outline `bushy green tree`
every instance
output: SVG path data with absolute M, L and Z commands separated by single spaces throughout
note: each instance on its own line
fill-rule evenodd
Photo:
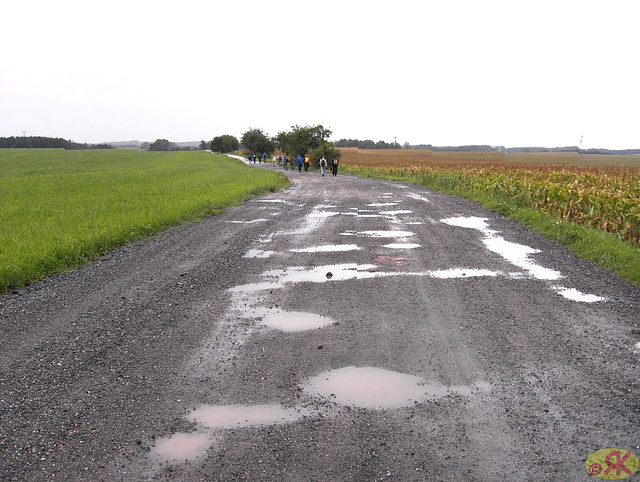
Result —
M 158 139 L 151 143 L 149 147 L 149 151 L 166 151 L 175 150 L 176 144 L 171 142 L 166 139 Z
M 239 149 L 240 144 L 236 137 L 231 135 L 222 135 L 214 138 L 209 144 L 210 148 L 213 152 L 226 153 L 233 152 Z
M 341 160 L 341 152 L 337 149 L 332 146 L 328 141 L 324 141 L 321 146 L 315 149 L 311 150 L 310 154 L 310 158 L 313 165 L 319 167 L 319 163 L 320 159 L 324 156 L 327 161 L 327 165 L 329 166 L 331 160 L 335 157 Z
M 321 147 L 331 135 L 332 132 L 321 125 L 311 126 L 300 126 L 296 125 L 291 127 L 291 131 L 287 132 L 281 132 L 275 137 L 279 148 L 289 156 L 294 157 L 299 154 L 303 155 Z
M 251 152 L 259 155 L 266 152 L 269 157 L 274 152 L 276 147 L 275 142 L 268 137 L 261 129 L 252 129 L 242 134 L 241 143 L 242 145 Z

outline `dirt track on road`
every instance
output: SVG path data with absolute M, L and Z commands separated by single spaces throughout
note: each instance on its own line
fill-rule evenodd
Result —
M 289 170 L 292 186 L 189 226 L 183 226 L 116 251 L 86 266 L 0 298 L 0 407 L 0 480 L 209 480 L 340 481 L 399 480 L 587 480 L 585 460 L 592 451 L 615 446 L 639 454 L 640 290 L 567 252 L 558 245 L 466 200 L 435 193 L 413 185 L 341 175 L 335 177 Z

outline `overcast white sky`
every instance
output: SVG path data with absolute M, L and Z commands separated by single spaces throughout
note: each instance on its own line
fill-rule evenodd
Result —
M 578 145 L 583 134 L 583 148 L 640 148 L 640 1 L 499 0 L 291 1 L 284 0 L 164 1 L 16 0 L 3 4 L 0 34 L 0 136 L 41 135 L 92 143 L 121 140 L 152 141 L 160 137 L 176 141 L 209 140 L 224 133 L 239 137 L 249 128 L 260 128 L 270 136 L 294 126 L 322 124 L 333 131 L 332 140 L 351 138 L 445 145 L 565 146 Z

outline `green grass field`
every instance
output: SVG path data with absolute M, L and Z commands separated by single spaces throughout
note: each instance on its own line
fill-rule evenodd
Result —
M 0 292 L 19 287 L 52 274 L 78 266 L 109 250 L 177 224 L 191 222 L 262 193 L 275 191 L 287 185 L 287 179 L 281 174 L 247 167 L 240 161 L 202 151 L 182 152 L 151 152 L 128 150 L 112 150 L 70 151 L 55 149 L 0 149 Z

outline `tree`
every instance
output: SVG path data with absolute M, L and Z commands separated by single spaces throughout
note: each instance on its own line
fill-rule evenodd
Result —
M 270 139 L 261 129 L 251 129 L 243 134 L 241 140 L 241 144 L 252 153 L 267 153 L 267 155 L 271 155 L 276 150 L 275 142 Z
M 198 148 L 200 150 L 207 150 L 208 146 L 208 144 L 203 140 L 201 140 L 201 141 Z
M 229 135 L 216 136 L 209 144 L 210 148 L 213 152 L 225 153 L 233 152 L 239 149 L 239 142 L 235 136 Z
M 303 155 L 321 147 L 331 135 L 332 132 L 321 125 L 313 126 L 300 126 L 296 125 L 292 127 L 290 132 L 281 132 L 276 136 L 276 140 L 280 149 L 292 158 L 299 154 Z
M 328 141 L 324 141 L 319 147 L 310 151 L 310 158 L 313 165 L 319 167 L 319 163 L 320 159 L 324 156 L 327 161 L 327 165 L 329 166 L 331 161 L 334 157 L 341 159 L 341 152 L 337 149 L 332 146 Z
M 149 145 L 149 151 L 166 151 L 175 150 L 176 144 L 171 142 L 166 139 L 158 139 Z

